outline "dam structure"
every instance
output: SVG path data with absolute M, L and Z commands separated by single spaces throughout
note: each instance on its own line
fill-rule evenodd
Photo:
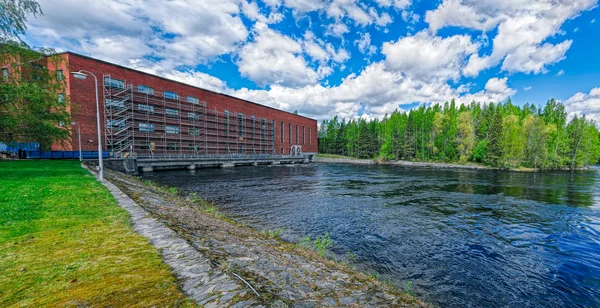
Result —
M 270 164 L 307 163 L 317 151 L 317 120 L 267 106 L 112 63 L 70 52 L 65 52 L 58 55 L 64 59 L 58 67 L 53 67 L 57 76 L 66 80 L 66 93 L 57 93 L 59 99 L 67 97 L 72 120 L 80 125 L 80 135 L 73 125 L 72 140 L 65 145 L 59 144 L 53 145 L 53 150 L 73 151 L 78 150 L 78 137 L 83 151 L 94 151 L 98 146 L 96 111 L 96 85 L 93 78 L 82 80 L 73 77 L 72 72 L 92 72 L 98 79 L 99 106 L 101 117 L 102 147 L 109 155 L 107 167 L 124 165 L 142 171 L 181 168 L 193 169 L 203 167 L 225 167 Z

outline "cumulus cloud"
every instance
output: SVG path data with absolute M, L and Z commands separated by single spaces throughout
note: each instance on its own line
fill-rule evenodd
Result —
M 502 70 L 510 72 L 543 73 L 547 71 L 546 67 L 563 59 L 572 42 L 568 40 L 555 44 L 544 42 L 550 37 L 559 33 L 561 27 L 565 21 L 595 6 L 597 0 L 553 0 L 531 1 L 514 0 L 504 1 L 450 0 L 444 0 L 442 4 L 435 9 L 426 13 L 425 19 L 429 24 L 430 29 L 433 33 L 442 28 L 449 26 L 455 26 L 487 32 L 497 27 L 497 34 L 493 40 L 493 49 L 490 55 L 473 55 L 463 73 L 469 76 L 476 76 L 483 70 L 494 66 L 502 62 Z
M 467 104 L 474 100 L 485 102 L 496 102 L 504 100 L 517 92 L 506 85 L 507 78 L 493 78 L 488 81 L 484 90 L 473 94 L 468 94 L 463 86 L 455 89 L 440 80 L 433 82 L 413 79 L 400 73 L 387 70 L 383 61 L 369 65 L 357 75 L 352 74 L 345 78 L 339 86 L 325 86 L 318 84 L 297 88 L 290 88 L 274 85 L 268 90 L 252 90 L 246 89 L 232 90 L 230 94 L 236 96 L 286 110 L 297 110 L 302 114 L 320 120 L 330 118 L 336 115 L 347 118 L 353 118 L 357 116 L 359 110 L 363 111 L 365 116 L 378 118 L 399 108 L 399 106 L 416 102 L 421 103 L 442 103 L 456 97 L 458 102 Z
M 579 117 L 584 116 L 588 119 L 592 119 L 596 121 L 597 128 L 600 128 L 600 88 L 593 88 L 589 93 L 585 93 L 579 92 L 575 94 L 571 97 L 565 101 L 566 110 L 570 118 L 577 116 Z
M 466 56 L 474 53 L 479 49 L 479 43 L 473 43 L 469 35 L 457 35 L 445 38 L 433 36 L 425 31 L 423 31 L 413 36 L 404 37 L 395 42 L 387 42 L 383 44 L 382 52 L 386 57 L 386 64 L 388 68 L 401 72 L 413 78 L 429 78 L 458 79 L 460 76 L 460 71 L 464 64 L 464 60 Z
M 28 40 L 50 46 L 61 46 L 68 49 L 94 55 L 103 59 L 123 64 L 134 58 L 151 57 L 166 60 L 165 65 L 177 63 L 181 65 L 195 65 L 212 61 L 218 56 L 232 52 L 247 39 L 248 32 L 240 17 L 240 3 L 236 0 L 210 0 L 192 3 L 186 1 L 138 0 L 106 1 L 89 1 L 67 0 L 61 1 L 39 0 L 45 15 L 30 20 Z
M 360 52 L 368 55 L 372 55 L 377 51 L 377 47 L 373 45 L 371 45 L 371 38 L 370 33 L 366 32 L 366 33 L 361 34 L 359 39 L 355 40 L 354 44 L 357 45 L 358 48 Z
M 301 43 L 270 28 L 266 25 L 261 23 L 257 23 L 254 30 L 255 35 L 254 41 L 246 44 L 239 53 L 238 69 L 243 76 L 248 78 L 261 86 L 272 85 L 279 85 L 291 87 L 297 87 L 316 83 L 318 79 L 317 72 L 311 68 L 305 60 Z

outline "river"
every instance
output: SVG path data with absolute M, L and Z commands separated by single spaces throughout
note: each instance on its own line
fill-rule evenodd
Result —
M 349 262 L 356 267 L 405 288 L 427 301 L 440 306 L 459 307 L 529 307 L 600 306 L 600 168 L 595 167 L 588 171 L 529 173 L 477 170 L 418 168 L 374 165 L 370 166 L 335 164 L 309 164 L 290 166 L 268 166 L 145 173 L 143 177 L 164 185 L 179 187 L 184 193 L 197 192 L 200 196 L 215 202 L 227 216 L 258 229 L 285 228 L 283 239 L 294 242 L 307 235 L 313 237 L 329 233 L 335 244 L 330 251 L 339 258 L 354 254 Z

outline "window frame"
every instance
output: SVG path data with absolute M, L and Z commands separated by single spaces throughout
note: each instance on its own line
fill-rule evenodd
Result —
M 165 134 L 179 135 L 180 132 L 179 127 L 180 126 L 167 125 L 165 125 Z
M 142 122 L 138 123 L 138 131 L 142 132 L 146 132 L 150 133 L 151 132 L 155 132 L 155 128 L 154 124 L 150 123 L 140 123 Z
M 200 103 L 199 99 L 193 96 L 187 96 L 187 102 L 190 103 L 194 104 L 198 104 Z
M 179 100 L 179 96 L 178 93 L 169 91 L 165 91 L 163 94 L 163 97 L 167 99 L 175 100 Z
M 104 78 L 104 82 L 105 86 L 107 83 L 109 87 L 116 88 L 125 89 L 125 81 L 123 80 L 118 79 L 110 77 L 106 77 Z
M 138 92 L 143 93 L 150 95 L 154 95 L 154 88 L 140 84 L 138 84 Z

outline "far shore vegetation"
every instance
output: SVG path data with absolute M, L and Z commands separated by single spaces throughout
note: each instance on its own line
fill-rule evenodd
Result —
M 195 305 L 180 290 L 168 266 L 162 262 L 158 251 L 143 237 L 132 230 L 127 212 L 119 207 L 109 191 L 75 161 L 0 161 L 0 274 L 0 307 L 175 307 Z
M 497 168 L 516 169 L 523 168 L 546 169 L 572 169 L 586 167 L 598 163 L 600 158 L 600 134 L 595 122 L 582 116 L 575 116 L 569 121 L 563 104 L 552 99 L 544 107 L 527 104 L 522 107 L 513 105 L 510 99 L 504 103 L 495 103 L 483 104 L 474 102 L 469 105 L 457 106 L 454 100 L 443 105 L 422 106 L 409 112 L 396 111 L 380 120 L 353 119 L 349 121 L 337 117 L 321 122 L 319 133 L 319 155 L 331 155 L 364 159 L 395 160 L 468 164 L 479 164 Z

